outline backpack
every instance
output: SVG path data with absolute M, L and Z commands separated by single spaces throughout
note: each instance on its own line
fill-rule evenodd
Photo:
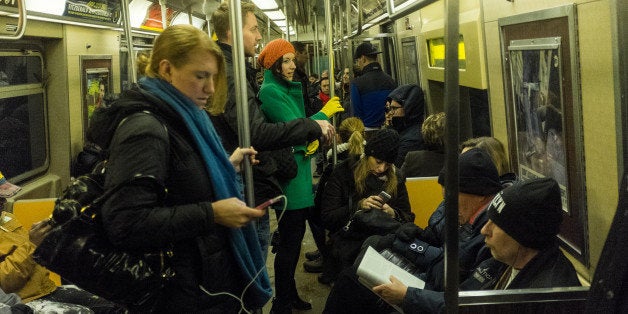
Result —
M 105 166 L 108 155 L 108 148 L 115 132 L 131 115 L 140 113 L 153 115 L 162 123 L 163 127 L 168 131 L 160 115 L 154 114 L 155 108 L 142 101 L 133 100 L 131 101 L 115 101 L 109 106 L 97 108 L 92 115 L 87 133 L 87 143 L 72 164 L 71 174 L 74 178 L 56 201 L 50 222 L 53 226 L 63 224 L 79 214 L 82 208 L 91 203 L 104 193 L 105 173 Z
M 151 114 L 155 108 L 141 101 L 133 100 L 131 101 L 113 101 L 110 105 L 97 108 L 90 119 L 88 129 L 86 133 L 86 143 L 81 151 L 73 161 L 71 167 L 71 176 L 77 178 L 92 172 L 98 164 L 107 159 L 108 155 L 107 149 L 113 136 L 118 126 L 122 124 L 127 117 L 135 113 L 144 111 Z

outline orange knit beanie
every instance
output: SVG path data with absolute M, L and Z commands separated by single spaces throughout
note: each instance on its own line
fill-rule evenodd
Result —
M 295 53 L 295 50 L 291 43 L 283 39 L 275 39 L 266 44 L 266 45 L 258 57 L 258 64 L 268 70 L 276 61 L 284 55 L 288 53 Z

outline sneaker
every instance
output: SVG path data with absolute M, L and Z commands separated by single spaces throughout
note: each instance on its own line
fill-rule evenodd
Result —
M 306 252 L 305 254 L 305 258 L 310 261 L 316 260 L 317 259 L 321 257 L 321 253 L 317 250 L 316 251 Z
M 323 259 L 324 258 L 320 257 L 318 259 L 310 261 L 305 261 L 303 264 L 304 270 L 309 273 L 321 273 L 323 270 Z

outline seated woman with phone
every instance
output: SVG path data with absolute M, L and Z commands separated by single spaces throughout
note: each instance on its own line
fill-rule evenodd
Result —
M 411 211 L 404 179 L 394 164 L 399 143 L 399 135 L 393 129 L 383 129 L 374 134 L 368 141 L 364 149 L 364 154 L 358 158 L 350 158 L 337 165 L 324 187 L 321 208 L 322 219 L 326 229 L 330 230 L 331 260 L 328 266 L 331 275 L 336 274 L 341 270 L 352 265 L 359 252 L 363 241 L 369 236 L 386 232 L 387 228 L 393 228 L 401 223 L 414 221 L 414 215 Z M 381 211 L 368 214 L 372 219 L 368 222 L 355 219 L 358 215 L 370 211 Z M 368 223 L 360 228 L 356 225 L 363 222 Z

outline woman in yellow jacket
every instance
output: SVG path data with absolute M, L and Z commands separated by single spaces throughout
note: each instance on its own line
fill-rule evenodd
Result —
M 51 227 L 46 220 L 35 223 L 30 230 L 24 226 L 10 213 L 3 211 L 0 215 L 0 288 L 7 293 L 15 293 L 30 307 L 36 312 L 40 311 L 62 313 L 69 311 L 76 313 L 124 313 L 125 310 L 112 303 L 73 286 L 65 286 L 57 287 L 49 277 L 49 271 L 35 262 L 32 258 L 32 254 L 37 246 L 51 229 Z

